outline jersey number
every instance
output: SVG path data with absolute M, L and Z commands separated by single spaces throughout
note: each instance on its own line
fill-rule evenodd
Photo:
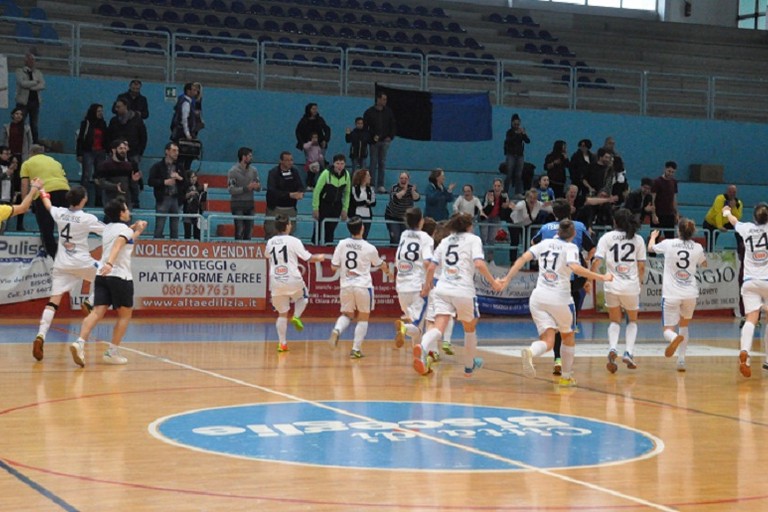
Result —
M 447 247 L 445 259 L 448 266 L 452 266 L 456 265 L 459 259 L 459 255 L 455 250 L 460 246 L 457 244 L 451 244 Z
M 632 243 L 625 243 L 620 245 L 618 243 L 611 246 L 609 250 L 613 252 L 613 257 L 615 262 L 630 262 L 635 261 L 632 256 L 635 251 L 635 245 Z M 620 256 L 620 250 L 624 252 Z
M 348 269 L 353 269 L 357 268 L 358 264 L 357 260 L 358 256 L 358 253 L 354 251 L 348 251 L 346 255 L 345 266 Z
M 70 243 L 71 238 L 70 233 L 70 223 L 67 223 L 64 227 L 60 232 L 60 237 L 66 240 L 67 243 Z
M 690 265 L 690 252 L 686 250 L 681 250 L 677 252 L 678 260 L 676 264 L 678 268 L 686 270 Z
M 397 259 L 404 259 L 411 262 L 417 261 L 419 259 L 420 249 L 420 244 L 414 241 L 406 244 L 404 240 L 399 247 Z
M 766 233 L 762 233 L 755 244 L 751 235 L 745 239 L 745 243 L 748 243 L 750 247 L 750 251 L 754 252 L 756 248 L 759 249 L 768 250 L 768 236 Z
M 278 250 L 274 247 L 271 249 L 270 253 L 272 257 L 274 265 L 279 264 L 278 255 L 282 255 L 283 263 L 287 264 L 288 260 L 287 253 L 287 246 L 283 246 L 282 248 Z
M 557 261 L 560 253 L 558 252 L 544 251 L 540 256 L 540 265 L 545 269 L 543 270 L 555 271 L 557 265 Z M 550 261 L 550 255 L 553 256 Z

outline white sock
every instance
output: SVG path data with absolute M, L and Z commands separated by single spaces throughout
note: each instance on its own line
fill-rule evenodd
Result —
M 453 317 L 450 317 L 445 330 L 442 337 L 443 341 L 447 343 L 451 343 L 453 331 L 455 325 L 455 321 Z
M 563 344 L 561 347 L 562 369 L 562 374 L 570 377 L 573 369 L 573 365 L 575 354 L 575 346 L 570 346 Z
M 620 332 L 620 324 L 615 322 L 611 322 L 607 330 L 608 334 L 609 348 L 614 351 L 617 349 Z
M 437 344 L 440 339 L 442 335 L 437 328 L 434 327 L 425 333 L 421 341 L 422 348 L 425 352 L 436 351 L 437 349 Z
M 349 326 L 351 322 L 349 318 L 345 315 L 341 315 L 337 320 L 334 327 L 339 333 L 340 334 Z
M 295 302 L 294 307 L 294 312 L 293 317 L 300 318 L 307 306 L 308 300 L 303 297 Z
M 363 341 L 367 333 L 368 327 L 368 321 L 358 321 L 356 325 L 354 333 L 353 350 L 360 350 Z
M 680 333 L 684 338 L 683 342 L 679 346 L 677 350 L 678 360 L 681 360 L 685 358 L 686 350 L 689 338 L 689 331 L 688 327 L 680 327 Z
M 44 338 L 46 337 L 56 313 L 54 309 L 46 307 L 43 312 L 41 316 L 38 335 L 42 336 Z
M 672 330 L 668 329 L 664 330 L 663 335 L 667 342 L 670 343 L 677 337 L 677 333 Z
M 276 321 L 276 328 L 278 336 L 279 343 L 282 345 L 286 343 L 287 325 L 288 321 L 286 317 L 279 316 Z
M 406 335 L 413 340 L 417 340 L 420 337 L 421 333 L 420 329 L 415 325 L 411 323 L 407 323 L 409 324 L 405 324 L 405 327 Z
M 542 355 L 548 351 L 548 348 L 545 342 L 540 340 L 538 340 L 531 343 L 530 348 L 533 354 L 533 357 L 537 357 Z
M 752 345 L 755 327 L 755 325 L 747 320 L 742 328 L 740 342 L 740 351 L 749 351 Z
M 475 355 L 476 355 L 477 339 L 477 335 L 476 331 L 469 333 L 465 333 L 464 340 L 464 362 L 466 368 L 473 368 Z
M 78 337 L 78 339 L 76 341 L 81 344 L 84 345 L 86 341 L 81 337 Z
M 626 327 L 626 351 L 630 353 L 630 354 L 634 354 L 634 348 L 637 336 L 638 330 L 638 326 L 636 322 L 630 321 Z

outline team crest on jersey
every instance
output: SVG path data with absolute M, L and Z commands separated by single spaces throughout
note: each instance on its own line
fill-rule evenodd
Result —
M 758 251 L 753 253 L 753 259 L 758 263 L 762 263 L 762 264 L 766 263 L 767 260 L 768 262 L 768 252 L 764 251 Z
M 684 270 L 677 270 L 674 275 L 677 280 L 681 282 L 686 282 L 690 280 L 691 275 L 688 271 Z
M 625 274 L 629 273 L 631 268 L 629 265 L 625 264 L 617 264 L 615 268 L 616 272 L 620 274 Z
M 281 265 L 274 268 L 274 274 L 277 276 L 282 276 L 287 275 L 289 271 L 288 267 L 284 265 Z
M 458 268 L 454 267 L 449 267 L 444 270 L 444 277 L 448 279 L 456 279 L 459 277 L 460 271 Z
M 411 272 L 413 269 L 413 265 L 411 262 L 405 261 L 400 261 L 397 266 L 398 272 L 404 273 Z
M 542 277 L 543 277 L 545 281 L 553 283 L 558 281 L 558 277 L 557 273 L 550 271 L 546 271 L 542 273 Z

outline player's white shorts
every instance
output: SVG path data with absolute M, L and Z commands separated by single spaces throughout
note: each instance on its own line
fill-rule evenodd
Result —
M 765 305 L 768 305 L 768 281 L 756 280 L 748 280 L 743 283 L 741 290 L 741 294 L 743 301 L 745 314 L 747 314 L 758 310 Z
M 420 292 L 402 292 L 398 294 L 398 298 L 402 312 L 416 325 L 420 324 L 426 313 L 428 301 L 427 298 L 421 296 Z
M 462 322 L 470 322 L 480 317 L 476 296 L 462 296 L 460 297 L 440 294 L 436 289 L 430 296 L 430 305 L 434 310 L 434 315 L 449 315 Z
M 552 299 L 542 299 L 537 297 L 534 291 L 529 301 L 529 305 L 532 317 L 540 335 L 548 329 L 554 329 L 558 331 L 562 334 L 566 334 L 572 332 L 574 328 L 575 316 L 575 307 L 572 301 L 569 303 L 561 303 L 557 304 L 553 303 Z
M 609 308 L 621 307 L 627 311 L 637 311 L 639 308 L 639 295 L 623 295 L 615 294 L 605 291 L 605 305 Z
M 61 269 L 54 267 L 52 271 L 52 296 L 60 295 L 66 292 L 72 292 L 76 287 L 80 286 L 82 281 L 93 282 L 96 276 L 97 270 L 97 264 L 94 260 L 93 266 L 78 268 Z
M 696 298 L 680 299 L 671 299 L 662 298 L 662 317 L 664 326 L 674 326 L 678 324 L 681 319 L 689 319 L 693 317 L 696 304 Z
M 274 309 L 279 313 L 287 313 L 290 308 L 290 304 L 294 303 L 303 298 L 308 298 L 308 295 L 306 287 L 299 283 L 298 286 L 282 287 L 275 288 L 271 293 L 271 303 Z
M 340 311 L 343 313 L 353 313 L 356 311 L 363 313 L 370 313 L 375 307 L 373 288 L 353 287 L 347 287 L 340 290 L 340 302 L 341 306 Z

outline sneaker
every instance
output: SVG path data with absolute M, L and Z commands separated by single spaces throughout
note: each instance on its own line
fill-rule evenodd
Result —
M 562 387 L 576 387 L 577 383 L 575 379 L 571 376 L 572 377 L 561 377 L 559 380 L 559 386 Z
M 472 377 L 474 372 L 474 370 L 482 368 L 484 362 L 482 358 L 477 357 L 473 359 L 473 364 L 472 368 L 465 367 L 464 372 L 464 376 L 467 377 Z
M 428 359 L 431 358 L 433 362 L 439 362 L 440 360 L 440 356 L 439 352 L 431 351 L 429 351 L 427 355 Z
M 81 305 L 81 309 L 86 317 L 87 316 L 93 311 L 93 306 L 87 298 L 85 299 L 84 299 Z
M 117 351 L 110 352 L 108 349 L 103 356 L 103 361 L 108 364 L 117 365 L 123 365 L 127 364 L 128 360 L 124 357 L 120 355 Z
M 287 343 L 285 344 L 279 344 L 277 349 L 278 353 L 282 353 L 290 351 L 289 350 L 287 344 Z
M 536 371 L 533 362 L 533 356 L 531 348 L 526 348 L 522 350 L 522 369 L 524 377 L 533 378 L 536 376 Z
M 623 355 L 622 360 L 626 365 L 628 369 L 636 369 L 637 365 L 634 360 L 631 354 L 630 353 L 625 351 Z
M 617 353 L 615 349 L 610 349 L 608 356 L 608 361 L 606 364 L 606 368 L 611 374 L 616 373 L 618 366 L 615 362 L 617 358 Z
M 379 186 L 376 191 L 376 193 L 381 194 L 386 194 L 387 192 L 386 188 L 383 186 Z
M 333 329 L 327 341 L 329 346 L 332 350 L 335 349 L 338 344 L 340 334 L 338 330 L 337 329 Z
M 666 347 L 665 352 L 665 357 L 672 357 L 680 344 L 684 340 L 684 336 L 678 334 L 670 344 Z
M 83 367 L 85 366 L 84 344 L 78 341 L 76 341 L 70 344 L 70 350 L 73 360 L 78 366 Z
M 426 375 L 431 371 L 430 365 L 429 358 L 426 354 L 421 345 L 416 345 L 413 349 L 413 361 L 412 365 L 415 371 L 421 375 Z
M 685 360 L 679 359 L 677 362 L 677 366 L 676 368 L 678 372 L 686 372 Z
M 742 350 L 739 355 L 739 359 L 740 365 L 739 370 L 742 375 L 747 378 L 751 377 L 750 359 L 747 351 Z
M 354 349 L 350 351 L 349 357 L 352 359 L 360 359 L 364 357 L 364 356 L 360 350 L 354 350 Z
M 290 321 L 294 328 L 299 332 L 303 331 L 304 327 L 304 326 L 300 318 L 296 317 L 292 317 Z
M 400 348 L 404 345 L 405 339 L 405 323 L 401 320 L 396 320 L 394 323 L 396 332 L 394 340 L 396 348 Z
M 454 351 L 452 345 L 452 343 L 448 341 L 443 341 L 442 345 L 442 349 L 445 354 L 450 355 L 454 355 Z
M 562 374 L 562 362 L 561 358 L 555 358 L 552 375 L 559 376 Z
M 44 349 L 43 347 L 44 343 L 44 339 L 42 335 L 38 335 L 33 342 L 33 356 L 37 361 L 41 361 L 44 356 Z

